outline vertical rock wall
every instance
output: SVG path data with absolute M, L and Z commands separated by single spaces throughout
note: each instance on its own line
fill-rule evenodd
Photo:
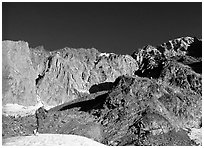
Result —
M 2 46 L 2 86 L 3 104 L 12 103 L 14 103 L 22 105 L 35 105 L 36 103 L 36 94 L 35 79 L 37 76 L 37 74 L 32 65 L 32 63 L 30 57 L 30 51 L 28 45 L 28 43 L 20 41 L 19 42 L 7 41 L 3 41 Z
M 137 62 L 132 57 L 128 55 L 104 54 L 99 52 L 95 49 L 76 49 L 66 48 L 52 52 L 45 51 L 42 46 L 35 49 L 29 48 L 28 43 L 21 41 L 17 42 L 9 41 L 3 41 L 3 104 L 14 103 L 27 106 L 34 105 L 37 103 L 37 95 L 45 105 L 52 106 L 58 105 L 75 99 L 82 93 L 88 93 L 92 85 L 107 82 L 113 82 L 119 75 L 125 75 L 132 76 L 138 68 Z

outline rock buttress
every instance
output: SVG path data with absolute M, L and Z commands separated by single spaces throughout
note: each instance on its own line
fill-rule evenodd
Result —
M 123 75 L 132 76 L 138 67 L 136 62 L 131 56 L 125 55 L 115 55 L 115 54 L 107 56 L 102 55 L 97 50 L 93 49 L 73 49 L 67 48 L 61 50 L 57 52 L 53 52 L 48 60 L 47 64 L 48 69 L 46 70 L 42 80 L 37 88 L 37 92 L 44 102 L 45 102 L 49 105 L 53 106 L 61 104 L 78 98 L 81 94 L 86 93 L 90 93 L 89 90 L 92 85 L 108 82 L 114 82 L 118 76 Z
M 28 46 L 28 43 L 21 41 L 17 42 L 9 41 L 3 41 L 2 44 L 2 97 L 3 99 L 2 104 L 4 105 L 8 103 L 15 104 L 23 105 L 27 106 L 34 105 L 37 103 L 35 90 L 36 90 L 35 83 L 35 79 L 37 76 L 37 74 L 35 70 L 32 65 L 32 63 L 30 57 L 30 50 Z

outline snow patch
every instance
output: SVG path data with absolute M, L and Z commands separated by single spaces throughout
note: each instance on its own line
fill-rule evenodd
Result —
M 100 53 L 99 55 L 100 57 L 103 56 L 109 57 L 111 55 L 116 55 L 113 53 Z
M 202 145 L 202 126 L 200 129 L 192 128 L 189 134 L 188 135 L 190 138 L 191 139 L 197 143 L 197 144 Z
M 36 136 L 35 135 L 31 136 L 12 137 L 11 138 L 3 139 L 3 145 L 12 146 L 54 146 L 58 145 L 65 146 L 107 146 L 86 137 L 76 135 L 50 134 L 40 134 Z
M 2 114 L 6 116 L 12 116 L 17 117 L 21 116 L 21 117 L 35 114 L 35 111 L 39 108 L 43 106 L 45 107 L 44 108 L 47 110 L 53 107 L 54 106 L 44 106 L 42 103 L 40 102 L 34 106 L 24 106 L 17 104 L 7 104 L 2 107 Z

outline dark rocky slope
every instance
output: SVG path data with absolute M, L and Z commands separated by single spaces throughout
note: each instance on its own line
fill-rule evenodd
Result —
M 28 50 L 31 56 L 30 60 L 37 65 L 32 66 L 33 71 L 32 73 L 35 84 L 33 94 L 39 95 L 44 103 L 56 106 L 47 111 L 43 108 L 38 109 L 35 115 L 16 118 L 8 116 L 3 116 L 3 138 L 12 136 L 23 135 L 29 135 L 37 126 L 40 133 L 74 134 L 88 137 L 107 145 L 196 145 L 196 143 L 189 138 L 188 133 L 193 127 L 198 129 L 202 127 L 202 63 L 201 50 L 202 52 L 201 40 L 194 38 L 186 37 L 175 39 L 157 47 L 147 46 L 133 53 L 132 56 L 117 55 L 113 54 L 108 55 L 102 54 L 94 49 L 87 50 L 81 49 L 77 50 L 69 49 L 48 53 L 41 49 L 35 50 Z M 11 65 L 5 75 L 12 75 L 12 80 L 6 80 L 10 82 L 29 76 L 28 74 L 21 77 L 14 75 L 13 69 L 20 69 Z M 4 94 L 10 93 L 13 87 L 6 87 Z M 16 102 L 17 98 L 13 99 L 9 98 L 10 103 Z M 28 105 L 21 99 L 19 102 L 24 105 Z M 12 47 L 12 52 L 14 47 L 5 43 L 7 47 Z M 10 56 L 8 51 L 5 57 Z M 27 91 L 33 90 L 31 86 Z

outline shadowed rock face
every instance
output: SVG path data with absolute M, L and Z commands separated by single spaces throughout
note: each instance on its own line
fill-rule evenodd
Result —
M 84 136 L 90 138 L 107 145 L 191 145 L 196 144 L 191 141 L 187 134 L 188 133 L 182 129 L 200 128 L 202 115 L 201 108 L 201 95 L 193 93 L 186 95 L 188 92 L 175 91 L 174 87 L 161 82 L 159 82 L 145 78 L 120 76 L 114 83 L 112 90 L 98 95 L 92 99 L 88 96 L 89 100 L 85 98 L 78 102 L 78 101 L 56 107 L 47 111 L 42 111 L 41 107 L 37 113 L 39 126 L 38 131 L 41 133 L 64 134 L 72 134 Z M 26 126 L 22 129 L 26 130 Z
M 202 57 L 201 59 L 202 53 L 202 41 L 197 39 L 197 38 L 186 37 L 182 37 L 182 38 L 175 39 L 156 47 L 150 46 L 145 46 L 144 48 L 140 49 L 132 54 L 132 56 L 137 62 L 139 66 L 139 70 L 135 72 L 137 73 L 136 74 L 140 76 L 145 77 L 159 78 L 162 70 L 164 69 L 165 64 L 171 61 L 175 61 L 189 66 L 196 72 L 201 74 L 202 72 Z
M 54 52 L 47 52 L 41 47 L 36 50 L 27 48 L 32 62 L 33 75 L 34 83 L 34 94 L 40 96 L 41 100 L 46 104 L 56 106 L 48 111 L 42 108 L 36 111 L 36 115 L 32 115 L 28 118 L 24 117 L 15 118 L 9 117 L 4 117 L 4 121 L 8 121 L 17 125 L 21 125 L 21 129 L 11 130 L 17 126 L 3 122 L 4 132 L 3 137 L 7 137 L 19 135 L 25 135 L 31 133 L 30 127 L 34 127 L 38 126 L 39 133 L 66 134 L 74 134 L 84 136 L 107 145 L 195 145 L 188 135 L 187 129 L 198 129 L 202 127 L 202 77 L 201 73 L 202 69 L 202 58 L 200 53 L 201 49 L 201 40 L 189 37 L 172 40 L 157 47 L 147 46 L 133 53 L 132 56 L 99 53 L 96 49 L 71 49 L 67 48 Z M 4 92 L 4 96 L 16 87 L 8 85 Z M 7 82 L 12 82 L 20 78 L 15 75 L 11 75 L 12 79 Z M 6 71 L 4 67 L 5 75 L 10 75 L 10 69 Z M 5 58 L 10 57 L 7 52 Z M 25 75 L 26 78 L 31 75 Z M 8 46 L 13 50 L 13 47 Z

